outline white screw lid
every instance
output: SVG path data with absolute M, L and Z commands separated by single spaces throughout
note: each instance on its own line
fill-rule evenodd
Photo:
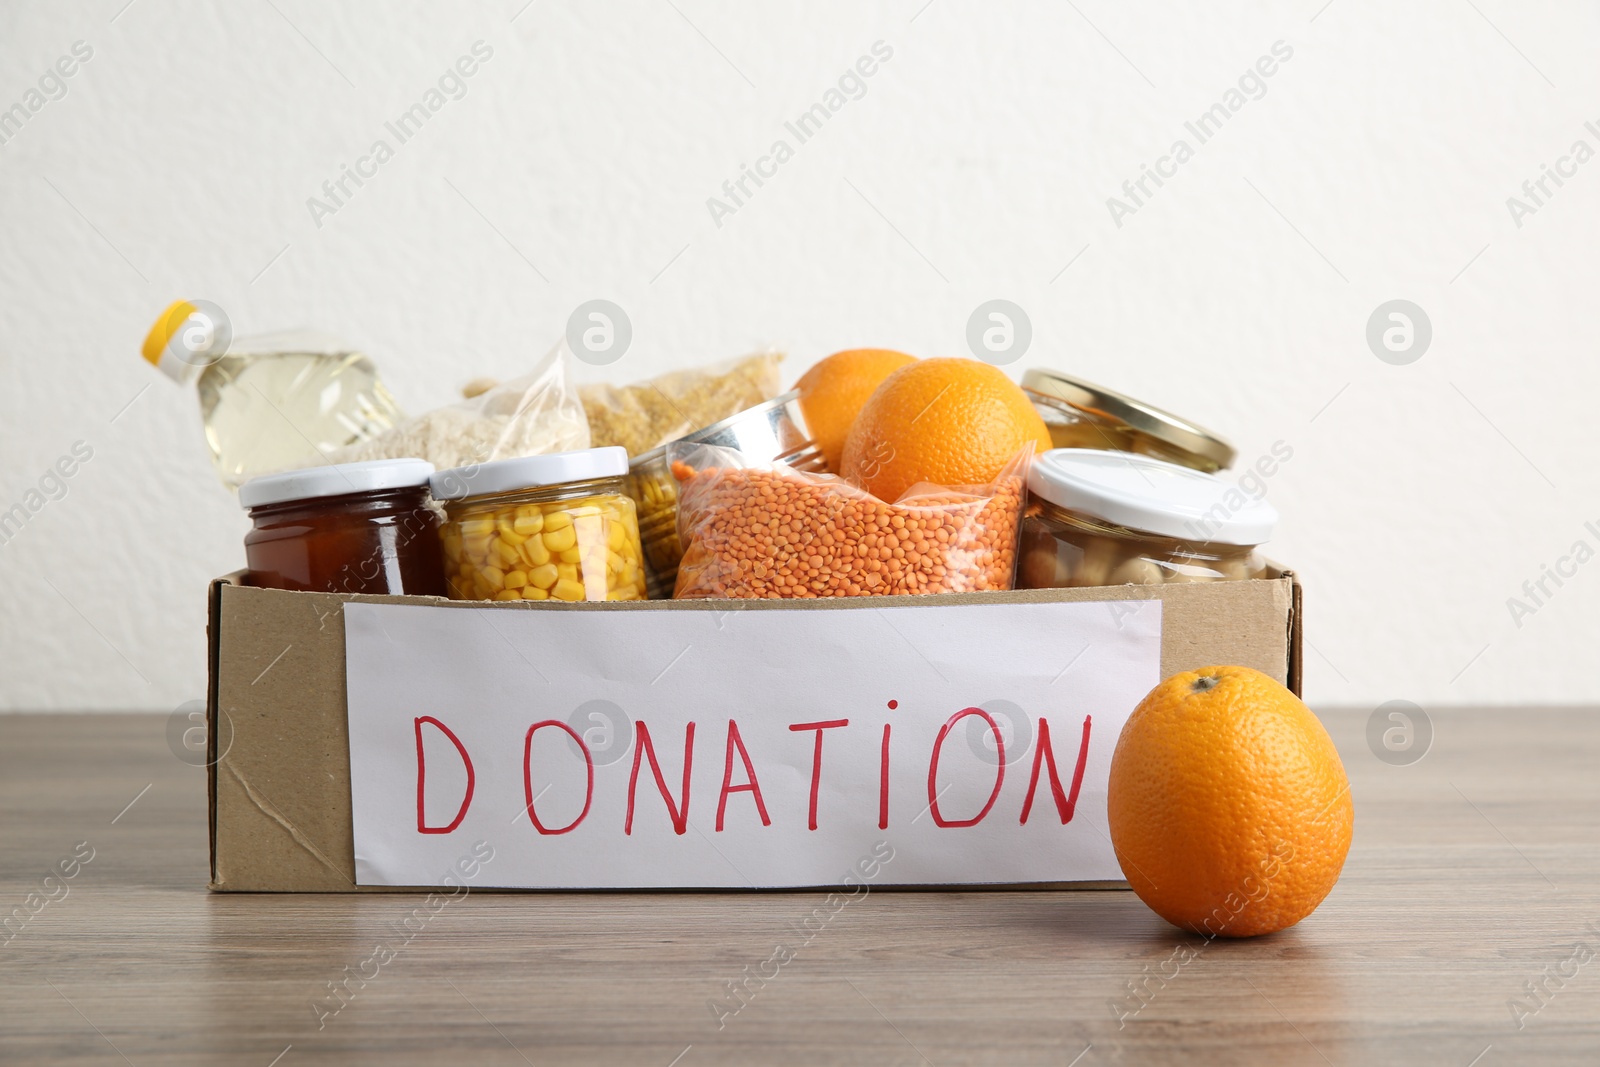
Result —
M 448 469 L 434 474 L 430 480 L 432 494 L 439 500 L 450 500 L 536 488 L 592 479 L 625 475 L 628 470 L 628 453 L 621 445 L 596 448 L 513 458 Z
M 1253 547 L 1270 540 L 1279 513 L 1265 500 L 1247 494 L 1223 478 L 1147 456 L 1125 452 L 1078 449 L 1052 449 L 1039 456 L 1031 466 L 1028 481 L 1029 492 L 1055 505 L 1118 526 L 1183 540 Z
M 238 491 L 239 504 L 246 509 L 285 502 L 401 488 L 426 486 L 435 469 L 431 463 L 418 458 L 403 458 L 366 461 L 346 464 L 329 464 L 256 477 L 244 483 Z

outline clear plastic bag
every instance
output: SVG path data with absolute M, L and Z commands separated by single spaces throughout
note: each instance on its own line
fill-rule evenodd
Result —
M 894 503 L 887 503 L 835 475 L 804 472 L 782 464 L 750 464 L 737 450 L 689 445 L 673 458 L 673 472 L 679 482 L 679 535 L 687 549 L 679 567 L 675 598 L 798 598 L 962 592 L 1012 589 L 1027 466 L 1033 454 L 1030 443 L 986 486 L 942 487 L 920 482 Z
M 342 463 L 374 459 L 415 457 L 425 459 L 441 470 L 509 458 L 589 448 L 589 426 L 575 389 L 567 382 L 564 340 L 550 350 L 529 375 L 496 384 L 462 401 L 438 408 L 403 422 L 383 434 L 340 450 L 328 462 Z
M 588 418 L 593 447 L 621 445 L 632 458 L 778 396 L 780 389 L 779 365 L 784 355 L 773 350 L 715 364 L 671 372 L 649 380 L 622 386 L 591 384 L 580 387 L 580 395 Z

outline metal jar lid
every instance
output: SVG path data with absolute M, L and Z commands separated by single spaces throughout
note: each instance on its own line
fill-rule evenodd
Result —
M 1237 454 L 1233 446 L 1213 432 L 1156 407 L 1106 388 L 1050 370 L 1036 368 L 1025 372 L 1021 384 L 1025 390 L 1082 411 L 1089 415 L 1123 425 L 1172 447 L 1199 456 L 1223 470 L 1231 466 Z
M 669 469 L 669 452 L 674 446 L 707 445 L 736 448 L 754 462 L 782 461 L 805 470 L 817 469 L 815 464 L 817 451 L 800 409 L 797 390 L 792 390 L 773 399 L 753 406 L 711 425 L 634 457 L 629 467 L 636 473 L 653 467 L 665 471 Z

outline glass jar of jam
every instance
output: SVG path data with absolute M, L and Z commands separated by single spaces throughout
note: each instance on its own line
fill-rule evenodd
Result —
M 441 534 L 449 597 L 456 600 L 623 601 L 646 599 L 646 585 L 636 507 L 623 486 L 628 469 L 627 451 L 619 445 L 502 460 L 441 471 L 430 480 L 435 497 L 445 502 L 446 518 Z
M 321 466 L 257 477 L 240 486 L 239 499 L 254 524 L 245 541 L 250 584 L 262 587 L 323 592 L 444 596 L 446 589 L 439 542 L 440 512 L 429 500 L 428 480 L 434 466 L 421 459 L 396 459 Z
M 1107 450 L 1053 449 L 1040 456 L 1031 467 L 1028 480 L 1029 498 L 1023 519 L 1017 585 L 1022 588 L 1173 584 L 1261 578 L 1266 568 L 1256 548 L 1270 538 L 1278 513 L 1266 500 L 1251 497 L 1226 480 L 1154 458 Z
M 1055 447 L 1123 451 L 1151 456 L 1207 473 L 1230 467 L 1237 455 L 1233 446 L 1212 431 L 1148 404 L 1106 388 L 1050 370 L 1036 368 L 1025 373 L 1021 385 L 1046 423 Z

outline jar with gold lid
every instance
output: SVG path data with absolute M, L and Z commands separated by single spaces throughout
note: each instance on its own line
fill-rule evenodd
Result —
M 1121 451 L 1148 455 L 1207 473 L 1230 467 L 1237 454 L 1232 445 L 1210 430 L 1132 397 L 1055 371 L 1037 368 L 1025 372 L 1021 385 L 1048 426 L 1054 447 Z

